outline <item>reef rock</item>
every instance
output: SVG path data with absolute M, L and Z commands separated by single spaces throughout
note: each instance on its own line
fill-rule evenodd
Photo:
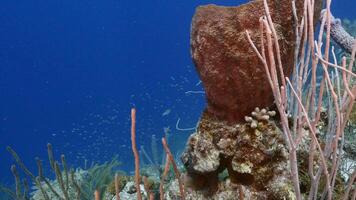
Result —
M 204 86 L 208 103 L 207 111 L 220 119 L 231 122 L 242 121 L 245 115 L 249 113 L 256 107 L 265 107 L 270 106 L 273 102 L 273 96 L 262 64 L 246 39 L 245 30 L 249 31 L 258 48 L 260 48 L 260 39 L 259 20 L 261 16 L 265 15 L 263 0 L 255 0 L 246 4 L 235 7 L 230 7 L 211 5 L 202 6 L 198 7 L 192 21 L 191 34 L 191 53 L 197 69 Z M 286 77 L 291 74 L 294 64 L 294 50 L 295 42 L 294 23 L 292 11 L 292 5 L 290 0 L 269 0 L 268 2 L 272 18 L 277 32 L 281 50 L 283 67 Z M 303 9 L 303 1 L 296 1 L 296 7 L 299 15 Z M 322 0 L 316 0 L 316 13 L 320 13 L 320 8 Z
M 137 198 L 137 192 L 136 188 L 135 183 L 134 181 L 127 182 L 125 186 L 119 194 L 120 195 L 120 199 L 131 200 L 136 200 Z M 148 199 L 147 196 L 146 192 L 143 185 L 141 183 L 140 186 L 140 190 L 142 195 L 144 199 Z M 116 196 L 114 196 L 113 195 L 112 200 L 116 200 Z
M 186 149 L 182 156 L 182 160 L 187 170 L 185 185 L 195 191 L 209 191 L 199 193 L 202 195 L 215 197 L 201 199 L 219 199 L 218 197 L 222 191 L 222 184 L 225 185 L 227 180 L 231 181 L 232 187 L 236 194 L 236 188 L 241 187 L 245 191 L 240 194 L 251 195 L 249 199 L 285 199 L 294 199 L 293 186 L 290 180 L 289 167 L 289 156 L 286 145 L 284 143 L 283 134 L 273 119 L 275 112 L 257 108 L 245 119 L 246 123 L 229 124 L 216 118 L 208 113 L 204 113 L 199 123 L 196 133 L 190 136 Z

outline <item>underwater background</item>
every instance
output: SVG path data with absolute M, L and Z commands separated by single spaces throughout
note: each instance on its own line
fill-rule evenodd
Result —
M 78 1 L 60 0 L 45 1 L 1 0 L 0 5 L 0 183 L 13 183 L 10 167 L 13 162 L 11 155 L 5 150 L 8 145 L 15 149 L 30 169 L 36 171 L 35 157 L 47 158 L 46 146 L 48 142 L 52 143 L 56 155 L 65 154 L 68 162 L 72 167 L 84 166 L 85 161 L 98 163 L 109 161 L 116 155 L 122 163 L 120 169 L 130 172 L 134 166 L 130 137 L 130 107 L 137 107 L 137 145 L 150 146 L 152 133 L 160 138 L 168 131 L 170 135 L 169 142 L 174 153 L 179 153 L 183 148 L 187 138 L 193 131 L 180 131 L 176 129 L 176 121 L 180 119 L 179 128 L 194 127 L 204 107 L 205 102 L 203 90 L 191 59 L 189 42 L 190 24 L 195 8 L 199 5 L 212 3 L 222 5 L 238 5 L 249 1 L 202 1 L 170 1 L 158 0 L 144 1 L 130 0 Z M 336 0 L 331 3 L 333 16 L 343 19 L 347 18 L 353 21 L 356 17 L 356 2 L 352 0 Z M 191 94 L 187 91 L 198 91 Z

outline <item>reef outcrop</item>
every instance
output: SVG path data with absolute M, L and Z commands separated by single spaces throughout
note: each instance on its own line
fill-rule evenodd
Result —
M 259 199 L 261 195 L 264 199 L 283 199 L 283 197 L 293 196 L 293 187 L 289 177 L 289 156 L 286 145 L 284 143 L 283 134 L 272 119 L 276 113 L 265 109 L 256 108 L 250 115 L 246 117 L 246 123 L 228 124 L 212 116 L 208 113 L 204 113 L 199 123 L 196 133 L 192 135 L 189 139 L 186 150 L 182 156 L 182 160 L 187 170 L 187 174 L 186 185 L 191 187 L 198 191 L 204 189 L 208 192 L 204 195 L 219 195 L 223 182 L 229 181 L 236 188 L 241 187 L 245 189 L 242 195 L 247 194 L 252 195 L 251 199 Z M 220 178 L 225 171 L 225 178 Z
M 246 39 L 245 30 L 249 31 L 256 44 L 260 49 L 260 27 L 259 18 L 265 15 L 263 0 L 255 0 L 243 5 L 235 7 L 230 7 L 211 5 L 202 6 L 198 7 L 192 21 L 191 34 L 191 54 L 205 89 L 208 104 L 207 111 L 220 119 L 232 122 L 243 121 L 244 116 L 251 112 L 256 107 L 269 107 L 273 102 L 273 96 L 262 64 Z M 290 76 L 294 63 L 295 32 L 291 0 L 270 0 L 268 2 L 272 19 L 276 29 L 281 49 L 283 67 L 285 75 Z M 296 1 L 296 7 L 299 15 L 303 9 L 303 1 Z M 321 5 L 321 0 L 317 0 L 315 5 Z M 319 11 L 315 11 L 320 13 L 320 8 L 316 6 Z
M 185 184 L 188 192 L 187 199 L 221 199 L 222 195 L 227 199 L 285 199 L 295 199 L 293 184 L 291 183 L 288 148 L 284 142 L 284 136 L 279 127 L 279 120 L 274 110 L 269 111 L 274 101 L 272 92 L 265 73 L 265 69 L 248 42 L 245 33 L 247 29 L 257 47 L 261 49 L 260 17 L 265 15 L 263 0 L 255 0 L 246 4 L 235 7 L 229 7 L 210 5 L 198 7 L 192 21 L 191 36 L 191 54 L 205 89 L 207 101 L 207 108 L 201 116 L 196 132 L 190 136 L 185 151 L 181 157 L 186 169 Z M 277 33 L 281 52 L 281 57 L 285 76 L 290 76 L 294 66 L 294 53 L 296 36 L 292 5 L 290 0 L 268 0 L 271 16 Z M 295 1 L 298 17 L 303 12 L 304 1 Z M 322 0 L 315 0 L 315 13 L 320 13 Z M 319 18 L 319 14 L 315 14 L 315 23 Z

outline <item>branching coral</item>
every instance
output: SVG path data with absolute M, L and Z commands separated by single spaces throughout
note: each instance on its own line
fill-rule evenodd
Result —
M 257 128 L 259 124 L 260 126 L 264 123 L 268 122 L 268 120 L 276 115 L 276 112 L 274 111 L 269 111 L 269 110 L 265 108 L 261 109 L 257 107 L 256 107 L 254 111 L 251 114 L 251 116 L 245 116 L 245 121 L 250 124 L 250 127 L 253 128 Z

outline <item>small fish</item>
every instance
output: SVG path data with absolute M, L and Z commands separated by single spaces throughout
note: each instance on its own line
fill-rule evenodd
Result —
M 170 127 L 168 126 L 169 127 L 164 127 L 163 129 L 165 134 L 168 134 L 170 131 Z
M 167 109 L 162 113 L 162 117 L 169 115 L 171 113 L 171 109 Z

